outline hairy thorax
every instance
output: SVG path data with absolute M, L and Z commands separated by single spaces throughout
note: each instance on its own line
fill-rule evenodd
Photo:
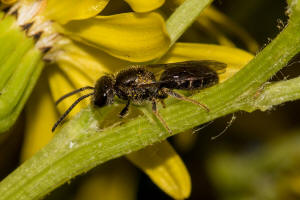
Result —
M 158 89 L 157 85 L 154 83 L 156 82 L 155 77 L 153 73 L 148 71 L 143 68 L 139 67 L 135 67 L 130 69 L 129 69 L 119 72 L 116 77 L 116 82 L 115 87 L 116 93 L 118 97 L 124 100 L 129 100 L 133 101 L 133 103 L 139 104 L 143 103 L 143 101 L 147 100 L 151 100 L 156 96 Z

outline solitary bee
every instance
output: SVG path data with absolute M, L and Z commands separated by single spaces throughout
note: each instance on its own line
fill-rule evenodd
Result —
M 125 106 L 120 113 L 120 117 L 124 117 L 128 112 L 130 103 L 139 104 L 147 101 L 152 103 L 152 111 L 170 133 L 171 131 L 164 120 L 160 115 L 157 109 L 157 101 L 160 101 L 165 108 L 163 100 L 169 96 L 198 105 L 207 111 L 210 111 L 204 104 L 184 96 L 174 91 L 174 89 L 185 90 L 200 90 L 214 85 L 219 82 L 218 74 L 224 71 L 227 64 L 209 60 L 201 60 L 199 61 L 189 61 L 165 64 L 155 64 L 144 66 L 135 66 L 118 72 L 115 76 L 111 74 L 102 76 L 97 81 L 94 87 L 89 86 L 77 89 L 63 96 L 57 100 L 56 104 L 68 97 L 84 90 L 93 90 L 93 92 L 82 96 L 75 101 L 59 119 L 53 126 L 52 133 L 56 128 L 65 118 L 74 107 L 82 100 L 93 95 L 92 104 L 97 107 L 103 107 L 107 105 L 113 104 L 115 96 L 127 102 Z M 160 74 L 157 81 L 155 74 Z

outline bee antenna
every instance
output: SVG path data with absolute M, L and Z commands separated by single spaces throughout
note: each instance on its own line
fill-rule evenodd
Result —
M 52 132 L 54 132 L 56 128 L 65 118 L 78 103 L 84 99 L 92 95 L 94 95 L 94 93 L 90 93 L 85 95 L 84 95 L 77 99 L 65 112 L 54 125 L 52 129 Z
M 75 90 L 71 92 L 64 95 L 58 99 L 55 103 L 55 105 L 58 105 L 61 101 L 70 96 L 79 92 L 89 89 L 94 89 L 96 88 L 89 86 L 85 86 L 87 87 L 83 87 Z

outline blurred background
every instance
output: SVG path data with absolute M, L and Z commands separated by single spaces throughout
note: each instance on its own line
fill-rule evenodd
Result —
M 298 113 L 300 113 L 300 102 L 296 101 L 277 106 L 266 112 L 257 111 L 252 113 L 239 112 L 216 120 L 211 123 L 196 128 L 193 134 L 184 133 L 169 139 L 185 163 L 190 173 L 192 180 L 192 191 L 190 199 L 207 199 L 211 200 L 226 199 L 252 199 L 256 200 L 265 199 L 292 199 L 300 199 L 300 126 Z M 117 186 L 129 194 L 125 197 L 112 196 L 103 199 L 171 199 L 152 183 L 150 179 L 123 158 L 119 158 L 78 177 L 56 190 L 45 198 L 49 200 L 60 199 L 85 199 L 84 193 L 88 191 L 92 192 L 94 183 L 100 180 L 91 181 L 89 177 L 101 176 L 101 181 L 108 186 L 100 189 L 105 193 L 109 188 L 109 184 L 120 184 Z M 274 38 L 287 23 L 287 18 L 285 11 L 287 6 L 284 0 L 252 0 L 248 1 L 234 0 L 216 0 L 213 5 L 252 36 L 257 42 L 260 50 Z M 20 121 L 9 137 L 0 138 L 0 179 L 2 179 L 18 165 L 18 160 L 22 142 L 22 124 Z M 207 31 L 202 31 L 198 28 L 189 30 L 181 39 L 183 41 L 196 42 L 217 43 L 216 39 Z M 297 63 L 300 57 L 293 59 L 289 65 L 274 76 L 273 81 L 299 76 L 300 69 Z M 244 49 L 248 48 L 244 42 L 233 34 L 225 32 L 226 36 L 239 47 Z M 118 165 L 122 166 L 122 170 L 113 168 Z M 118 179 L 119 174 L 128 179 Z M 221 134 L 220 136 L 212 140 L 212 137 Z M 197 37 L 193 37 L 196 33 Z

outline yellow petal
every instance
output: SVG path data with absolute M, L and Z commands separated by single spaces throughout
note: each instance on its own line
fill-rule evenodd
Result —
M 170 41 L 165 28 L 165 24 L 163 19 L 159 14 L 155 13 L 140 14 L 134 13 L 126 13 L 109 16 L 99 16 L 89 19 L 77 21 L 73 21 L 63 26 L 63 32 L 72 38 L 105 51 L 109 54 L 119 58 L 131 61 L 138 62 L 148 61 L 161 56 L 167 51 Z
M 28 101 L 27 105 L 25 109 L 26 117 L 26 123 L 25 130 L 24 141 L 21 154 L 21 161 L 24 161 L 28 159 L 49 142 L 54 134 L 50 131 L 53 125 L 57 119 L 58 115 L 57 111 L 56 111 L 54 103 L 52 99 L 47 81 L 47 77 L 45 73 L 43 73 L 31 96 Z
M 69 65 L 75 68 L 79 71 L 83 73 L 88 78 L 94 81 L 94 82 L 101 76 L 105 73 L 109 73 L 117 71 L 129 65 L 130 63 L 123 60 L 118 59 L 94 48 L 83 45 L 70 43 L 63 47 L 63 51 L 59 54 L 57 58 L 57 62 L 61 65 Z
M 162 190 L 175 199 L 184 199 L 189 197 L 191 189 L 191 182 L 189 174 L 184 164 L 181 159 L 172 147 L 167 141 L 150 146 L 149 146 L 137 152 L 134 152 L 126 157 L 137 166 L 143 170 L 152 180 L 155 184 L 161 188 Z
M 12 4 L 18 0 L 1 0 L 1 2 L 8 5 Z
M 154 10 L 158 8 L 164 4 L 165 0 L 125 0 L 131 7 L 135 12 L 148 12 Z
M 215 45 L 209 44 L 185 43 L 176 43 L 166 56 L 159 61 L 162 63 L 167 63 L 184 61 L 193 60 L 213 60 L 225 63 L 227 64 L 226 72 L 220 75 L 220 82 L 224 81 L 232 76 L 250 61 L 253 57 L 253 55 L 247 52 L 240 49 L 226 46 Z
M 51 65 L 53 66 L 49 66 L 49 74 L 48 79 L 52 96 L 55 101 L 59 99 L 62 96 L 78 88 L 79 85 L 75 87 L 75 83 L 70 81 L 70 77 L 68 75 L 64 74 L 62 70 L 58 69 L 58 67 Z M 61 114 L 65 112 L 74 102 L 78 98 L 82 95 L 80 93 L 71 96 L 67 98 L 58 104 L 57 107 L 59 111 Z M 86 99 L 82 101 L 76 106 L 74 108 L 68 117 L 70 117 L 77 113 L 83 107 L 87 106 L 90 102 L 90 100 Z M 87 85 L 82 85 L 85 86 Z
M 117 159 L 108 163 L 93 171 L 91 175 L 87 176 L 83 181 L 79 188 L 75 198 L 75 200 L 135 200 L 137 189 L 137 177 L 135 172 L 133 168 L 124 160 Z
M 47 4 L 43 14 L 46 18 L 57 21 L 60 23 L 67 23 L 68 21 L 81 19 L 85 19 L 96 15 L 103 10 L 109 1 L 110 0 L 47 0 Z
M 70 65 L 66 63 L 60 63 L 59 66 L 60 68 L 68 78 L 73 84 L 76 89 L 87 86 L 93 86 L 94 84 L 94 83 L 93 79 L 90 78 L 85 75 L 87 74 L 79 70 L 71 65 Z

